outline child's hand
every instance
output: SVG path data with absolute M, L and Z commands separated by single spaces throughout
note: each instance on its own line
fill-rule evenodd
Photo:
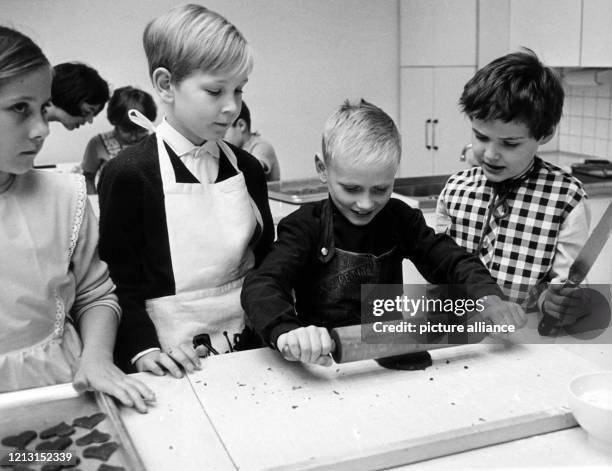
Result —
M 183 344 L 177 347 L 169 348 L 164 352 L 158 351 L 153 351 L 146 354 L 139 358 L 135 363 L 137 371 L 141 372 L 148 371 L 159 376 L 163 376 L 166 370 L 176 378 L 180 378 L 183 376 L 180 367 L 190 373 L 201 368 L 200 360 L 195 350 L 189 344 Z
M 580 317 L 587 315 L 590 311 L 590 290 L 578 287 L 555 284 L 551 284 L 545 292 L 544 299 L 542 306 L 544 312 L 560 320 L 562 326 L 574 324 Z
M 324 366 L 330 366 L 333 362 L 329 355 L 333 349 L 333 342 L 327 329 L 310 325 L 312 326 L 298 328 L 280 335 L 277 341 L 277 347 L 287 361 L 300 361 L 304 363 L 312 363 Z
M 102 355 L 86 354 L 84 353 L 82 357 L 77 371 L 74 377 L 73 384 L 74 388 L 80 392 L 94 389 L 108 394 L 113 396 L 126 406 L 135 408 L 142 413 L 147 413 L 147 403 L 155 402 L 155 393 L 140 381 L 125 374 L 112 363 L 111 359 Z
M 496 295 L 487 296 L 484 304 L 485 308 L 480 315 L 485 319 L 489 319 L 494 325 L 514 325 L 516 329 L 519 329 L 525 325 L 527 321 L 527 318 L 523 309 L 518 304 L 508 301 L 504 301 Z

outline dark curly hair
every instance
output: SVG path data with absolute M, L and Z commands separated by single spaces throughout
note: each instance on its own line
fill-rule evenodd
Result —
M 564 92 L 559 78 L 553 70 L 543 64 L 532 50 L 525 48 L 524 50 L 506 55 L 496 59 L 478 71 L 466 84 L 459 102 L 463 112 L 470 118 L 484 121 L 499 120 L 506 122 L 520 122 L 526 125 L 532 137 L 538 139 L 551 134 L 561 118 L 564 99 Z

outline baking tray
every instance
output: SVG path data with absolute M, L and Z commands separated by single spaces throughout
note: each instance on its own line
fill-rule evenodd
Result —
M 268 183 L 268 195 L 270 199 L 292 204 L 300 204 L 322 200 L 327 198 L 328 192 L 327 185 L 323 183 L 317 178 L 308 178 L 310 179 L 286 180 Z
M 80 457 L 80 464 L 76 467 L 82 471 L 97 470 L 103 464 L 122 467 L 127 471 L 145 471 L 144 466 L 121 419 L 117 407 L 111 398 L 105 394 L 97 392 L 87 392 L 80 394 L 75 391 L 70 383 L 54 386 L 31 389 L 22 391 L 0 394 L 0 438 L 11 436 L 29 430 L 40 432 L 65 421 L 69 426 L 75 418 L 92 415 L 101 412 L 105 413 L 107 417 L 94 428 L 99 431 L 111 435 L 109 440 L 118 443 L 119 447 L 107 461 L 83 457 L 83 450 L 88 446 L 100 445 L 95 443 L 84 446 L 78 446 L 74 443 L 78 438 L 91 432 L 88 428 L 75 427 L 76 432 L 69 437 L 74 441 L 64 452 L 70 452 Z M 44 440 L 37 436 L 33 441 L 28 444 L 25 450 L 35 452 L 35 446 Z M 0 444 L 0 459 L 16 449 Z M 34 469 L 39 469 L 34 463 L 20 463 Z M 11 469 L 8 467 L 0 467 L 1 471 Z
M 571 165 L 572 173 L 576 174 L 587 175 L 603 179 L 612 179 L 612 163 L 605 160 L 599 161 L 587 161 L 584 163 Z

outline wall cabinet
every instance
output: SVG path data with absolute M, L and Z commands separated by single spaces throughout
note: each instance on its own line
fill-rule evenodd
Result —
M 455 66 L 476 65 L 476 25 L 477 13 L 476 0 L 463 0 L 459 3 L 455 0 L 400 0 L 400 66 Z
M 527 47 L 535 51 L 543 62 L 550 66 L 580 66 L 581 0 L 511 0 L 510 27 L 510 50 L 514 51 L 522 46 Z
M 477 0 L 400 0 L 400 131 L 402 135 L 402 161 L 399 175 L 403 177 L 453 173 L 465 166 L 458 158 L 462 148 L 469 141 L 469 127 L 466 120 L 459 111 L 458 101 L 465 82 L 474 74 L 477 57 Z
M 514 51 L 523 46 L 533 49 L 547 65 L 561 67 L 612 67 L 612 37 L 609 33 L 612 29 L 612 3 L 608 0 L 510 0 L 510 51 Z
M 469 120 L 460 112 L 458 103 L 464 84 L 474 75 L 475 67 L 410 67 L 402 68 L 400 74 L 400 132 L 402 136 L 402 160 L 400 168 L 400 177 L 450 174 L 465 168 L 466 164 L 458 159 L 463 146 L 470 141 L 470 131 Z
M 582 31 L 582 50 L 581 65 L 584 67 L 612 67 L 612 2 L 609 0 L 583 0 Z

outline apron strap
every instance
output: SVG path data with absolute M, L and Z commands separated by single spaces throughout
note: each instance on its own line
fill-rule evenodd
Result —
M 237 172 L 240 172 L 238 168 L 237 162 L 237 158 L 234 153 L 228 145 L 222 140 L 217 140 L 216 143 L 219 148 L 226 156 L 230 162 Z
M 334 255 L 335 249 L 335 245 L 333 233 L 333 214 L 332 205 L 329 197 L 323 204 L 321 208 L 320 237 L 317 258 L 323 263 L 329 262 Z
M 128 112 L 128 117 L 132 122 L 153 133 L 155 132 L 155 127 L 153 123 L 145 116 L 139 111 L 135 109 L 130 109 Z
M 237 163 L 237 157 L 229 146 L 222 140 L 217 140 L 216 142 L 220 150 L 223 152 L 237 172 L 240 173 Z M 249 200 L 254 213 L 258 224 L 261 229 L 260 234 L 263 233 L 263 219 L 261 215 L 260 211 L 256 204 L 253 200 L 249 194 Z M 256 243 L 252 240 L 252 244 Z M 246 179 L 245 184 L 246 186 Z

